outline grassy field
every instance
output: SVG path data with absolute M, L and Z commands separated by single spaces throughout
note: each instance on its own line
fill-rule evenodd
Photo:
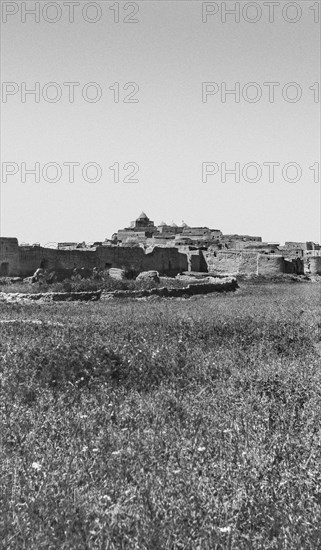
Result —
M 44 304 L 0 304 L 1 442 L 1 543 L 6 550 L 69 550 L 102 549 L 114 550 L 321 549 L 321 284 L 304 283 L 255 285 L 247 282 L 235 293 L 183 299 Z

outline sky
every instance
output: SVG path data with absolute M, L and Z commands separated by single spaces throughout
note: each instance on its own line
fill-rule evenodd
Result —
M 189 0 L 119 2 L 79 0 L 75 2 L 2 2 L 1 45 L 1 236 L 18 238 L 20 242 L 47 244 L 64 241 L 100 241 L 129 224 L 143 211 L 157 224 L 163 221 L 220 229 L 225 233 L 261 235 L 266 242 L 320 241 L 320 61 L 320 3 L 308 0 L 269 2 L 205 2 Z

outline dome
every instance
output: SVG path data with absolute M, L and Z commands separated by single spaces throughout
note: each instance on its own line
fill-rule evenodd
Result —
M 147 215 L 146 215 L 143 211 L 137 219 L 138 220 L 148 219 Z

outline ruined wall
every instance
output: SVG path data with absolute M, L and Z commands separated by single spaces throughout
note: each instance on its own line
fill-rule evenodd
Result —
M 299 258 L 295 258 L 297 259 L 293 259 L 292 262 L 295 266 L 295 273 L 299 275 L 304 275 L 305 271 L 304 266 L 304 260 Z
M 142 271 L 155 270 L 162 275 L 174 276 L 185 271 L 204 272 L 208 271 L 217 274 L 259 274 L 274 275 L 278 273 L 303 273 L 303 261 L 299 258 L 294 258 L 288 262 L 282 255 L 270 254 L 259 254 L 255 251 L 221 250 L 183 250 L 176 247 L 151 247 L 145 251 L 142 247 L 100 246 L 92 249 L 61 250 L 45 248 L 38 246 L 28 246 L 18 247 L 17 239 L 0 238 L 0 269 L 1 276 L 19 276 L 26 277 L 32 275 L 40 266 L 56 272 L 59 275 L 69 276 L 75 267 L 83 268 L 91 270 L 95 267 L 102 269 L 117 268 L 123 269 L 135 276 Z M 308 258 L 308 271 L 314 274 L 321 273 L 321 256 Z
M 286 241 L 284 247 L 288 249 L 295 249 L 308 250 L 312 250 L 313 248 L 313 243 L 311 242 L 292 242 Z
M 154 247 L 154 248 L 145 253 L 144 249 L 140 247 L 128 247 L 112 246 L 110 247 L 98 247 L 92 250 L 59 250 L 40 247 L 19 247 L 18 260 L 14 271 L 10 274 L 24 277 L 32 275 L 44 262 L 47 269 L 56 271 L 57 273 L 70 272 L 76 267 L 83 267 L 89 269 L 96 267 L 103 269 L 108 269 L 112 267 L 122 268 L 130 272 L 134 275 L 142 271 L 151 270 L 157 270 L 161 274 L 174 275 L 187 270 L 188 266 L 187 258 L 186 254 L 179 252 L 177 248 Z
M 272 254 L 260 254 L 255 251 L 207 251 L 203 253 L 206 260 L 209 272 L 217 274 L 245 274 L 268 275 L 275 275 L 286 271 L 284 258 L 280 255 Z M 294 273 L 302 271 L 302 262 L 297 265 L 298 260 L 290 262 L 289 272 Z
M 285 272 L 285 261 L 283 257 L 284 256 L 272 254 L 270 255 L 262 254 L 257 255 L 257 275 L 269 276 L 273 276 L 281 274 Z
M 313 256 L 315 257 L 310 257 L 308 261 L 309 261 L 309 270 L 311 274 L 316 275 L 316 274 L 321 275 L 321 256 Z
M 116 246 L 114 247 L 99 247 L 97 250 L 97 261 L 98 267 L 103 269 L 116 268 L 120 268 L 133 273 L 134 274 L 144 270 L 143 266 L 144 264 L 145 252 L 143 248 L 139 247 L 126 247 Z
M 240 263 L 241 259 L 241 252 L 235 251 L 208 251 L 203 252 L 204 256 L 207 266 L 208 272 L 212 272 L 216 274 L 235 274 L 239 272 Z
M 285 273 L 288 274 L 295 274 L 296 272 L 296 268 L 295 264 L 292 260 L 288 260 L 284 259 L 284 265 Z
M 188 250 L 184 253 L 187 255 L 188 269 L 189 272 L 206 272 L 208 271 L 207 264 L 204 257 L 203 251 L 199 250 Z
M 321 256 L 321 250 L 319 249 L 316 249 L 312 250 L 304 251 L 304 257 L 307 258 L 317 256 Z
M 19 247 L 19 273 L 16 274 L 23 277 L 32 275 L 36 269 L 42 266 L 49 270 L 53 270 L 58 273 L 66 273 L 67 276 L 75 267 L 84 267 L 90 269 L 96 266 L 96 255 L 95 250 L 59 250 L 40 247 Z
M 303 259 L 299 258 L 295 258 L 291 260 L 285 259 L 284 260 L 284 266 L 285 270 L 284 272 L 288 274 L 292 274 L 303 275 L 304 273 L 304 263 Z
M 0 237 L 0 276 L 14 276 L 19 268 L 18 240 L 15 238 L 10 238 Z
M 145 257 L 144 266 L 144 270 L 155 269 L 161 274 L 165 274 L 174 276 L 183 271 L 186 271 L 188 266 L 186 254 L 182 253 L 175 247 L 171 248 L 155 247 L 152 252 L 146 253 Z
M 241 274 L 257 274 L 257 265 L 258 253 L 255 251 L 243 251 L 241 254 L 239 270 L 240 275 Z
M 284 246 L 280 246 L 279 249 L 278 254 L 280 254 L 284 256 L 287 259 L 301 258 L 304 256 L 304 252 L 303 249 L 292 248 L 288 248 Z
M 97 250 L 98 261 L 97 266 L 103 268 L 118 267 L 136 274 L 142 271 L 155 270 L 161 274 L 174 275 L 187 270 L 187 258 L 186 254 L 180 253 L 177 248 L 161 247 L 150 248 L 145 252 L 143 248 L 135 247 L 99 247 Z

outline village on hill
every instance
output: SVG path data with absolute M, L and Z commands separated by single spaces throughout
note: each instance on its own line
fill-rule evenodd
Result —
M 24 243 L 19 244 L 16 238 L 0 237 L 0 276 L 31 276 L 39 267 L 67 274 L 76 268 L 99 269 L 122 268 L 135 275 L 145 270 L 156 270 L 165 275 L 174 276 L 185 271 L 196 272 L 210 272 L 214 274 L 232 275 L 241 274 L 274 275 L 282 273 L 290 273 L 298 275 L 309 274 L 321 275 L 321 246 L 314 242 L 285 242 L 284 246 L 279 243 L 263 242 L 260 236 L 233 234 L 223 234 L 221 230 L 201 226 L 192 228 L 184 222 L 180 225 L 162 222 L 157 226 L 143 211 L 138 218 L 130 223 L 128 227 L 119 230 L 109 239 L 92 243 L 78 242 L 59 242 L 42 247 L 38 243 L 31 245 Z

